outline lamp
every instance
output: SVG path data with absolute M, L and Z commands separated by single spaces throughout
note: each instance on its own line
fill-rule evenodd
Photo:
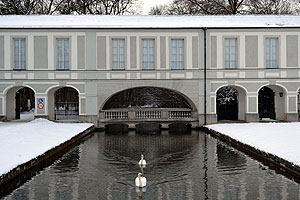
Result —
M 282 97 L 283 96 L 283 92 L 279 92 L 279 96 Z

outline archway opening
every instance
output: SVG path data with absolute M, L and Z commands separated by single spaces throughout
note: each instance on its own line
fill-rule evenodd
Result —
M 30 88 L 28 87 L 18 86 L 12 88 L 7 92 L 6 99 L 6 115 L 8 120 L 19 120 L 17 119 L 24 120 L 32 120 L 34 119 L 35 107 L 35 95 L 34 91 Z
M 220 88 L 217 92 L 217 98 L 216 96 L 217 106 L 217 119 L 220 120 L 237 120 L 239 119 L 238 112 L 239 114 L 238 95 L 239 94 L 237 90 L 238 89 L 236 89 L 232 87 L 227 86 Z
M 129 109 L 150 108 L 178 108 L 195 109 L 191 104 L 189 100 L 179 93 L 172 90 L 162 88 L 152 87 L 141 87 L 137 88 L 133 88 L 122 91 L 112 96 L 108 100 L 104 105 L 102 110 L 117 109 Z
M 269 85 L 261 88 L 258 93 L 258 103 L 259 115 L 260 119 L 284 120 L 285 118 L 286 109 L 287 109 L 285 101 L 286 101 L 286 90 L 284 90 L 284 88 L 277 85 Z
M 70 87 L 62 87 L 64 88 L 57 89 L 54 94 L 54 119 L 57 120 L 78 120 L 79 110 L 79 96 L 78 92 L 74 89 Z
M 155 87 L 138 87 L 124 90 L 113 95 L 105 102 L 103 106 L 100 110 L 99 115 L 100 120 L 118 120 L 157 121 L 161 121 L 165 120 L 172 121 L 178 121 L 183 119 L 187 121 L 197 121 L 197 109 L 194 103 L 187 97 L 183 94 L 179 92 L 170 89 Z

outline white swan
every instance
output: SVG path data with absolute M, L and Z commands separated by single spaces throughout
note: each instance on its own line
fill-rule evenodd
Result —
M 146 165 L 146 160 L 144 160 L 144 156 L 145 155 L 141 154 L 141 160 L 139 161 L 139 165 Z
M 141 187 L 139 188 L 144 187 L 145 187 L 147 182 L 146 176 L 145 178 L 144 176 L 143 178 L 142 173 L 138 173 L 138 177 L 136 177 L 135 182 L 136 187 Z

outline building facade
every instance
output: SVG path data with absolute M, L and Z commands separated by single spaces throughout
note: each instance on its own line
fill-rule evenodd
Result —
M 42 117 L 58 121 L 60 115 L 76 115 L 75 119 L 85 122 L 91 122 L 99 126 L 107 121 L 120 120 L 190 120 L 196 126 L 204 124 L 216 123 L 221 115 L 222 104 L 230 104 L 230 97 L 224 97 L 225 102 L 219 101 L 220 91 L 223 87 L 233 89 L 236 103 L 231 107 L 227 107 L 227 113 L 234 112 L 234 120 L 257 121 L 265 118 L 286 121 L 298 121 L 298 94 L 300 86 L 300 39 L 300 17 L 296 16 L 245 17 L 241 16 L 195 17 L 149 17 L 69 16 L 1 16 L 0 29 L 0 115 L 2 119 L 11 120 L 16 119 L 16 113 L 19 109 L 17 94 L 23 87 L 35 94 L 31 104 L 35 117 Z M 162 107 L 140 106 L 136 109 L 119 106 L 121 101 L 116 95 L 137 88 L 160 88 L 159 94 L 169 94 L 170 91 L 185 99 L 190 104 L 186 108 L 179 106 Z M 138 95 L 132 98 L 142 101 Z M 107 104 L 114 105 L 105 110 Z M 254 21 L 261 21 L 257 24 L 250 24 Z M 119 99 L 119 104 L 113 103 Z

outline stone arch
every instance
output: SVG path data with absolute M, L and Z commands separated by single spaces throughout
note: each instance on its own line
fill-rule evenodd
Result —
M 246 109 L 247 101 L 246 95 L 247 91 L 243 86 L 237 85 L 230 85 L 226 84 L 226 85 L 219 86 L 215 92 L 216 96 L 216 107 L 215 109 L 217 113 L 217 118 L 220 120 L 245 120 Z M 230 114 L 226 117 L 224 114 L 224 117 L 218 117 L 218 113 L 220 116 L 221 114 L 220 108 L 221 110 L 223 106 L 224 110 L 225 108 L 224 113 L 227 112 Z M 231 93 L 226 93 L 229 91 Z M 229 116 L 231 114 L 234 116 Z M 228 111 L 225 110 L 228 109 Z M 231 110 L 234 109 L 236 110 Z
M 31 112 L 31 117 L 33 120 L 35 105 L 35 91 L 32 87 L 25 85 L 27 86 L 12 86 L 5 89 L 4 92 L 6 96 L 6 118 L 7 120 L 11 120 L 20 119 L 22 111 L 23 112 Z
M 129 88 L 116 92 L 108 97 L 101 106 L 100 110 L 104 110 L 107 109 L 107 105 L 110 100 L 118 95 L 119 95 L 125 92 L 129 92 L 131 90 L 137 90 L 145 88 L 148 89 L 155 89 L 167 92 L 163 95 L 169 95 L 176 94 L 182 98 L 188 105 L 186 108 L 188 108 L 188 107 L 193 111 L 197 111 L 197 108 L 193 101 L 188 97 L 184 94 L 180 92 L 173 89 L 166 88 L 162 87 L 150 86 L 142 86 L 140 87 L 135 87 Z
M 76 87 L 69 85 L 66 86 L 55 86 L 48 88 L 47 93 L 47 100 L 48 116 L 50 120 L 78 120 L 79 110 L 79 103 L 80 99 L 79 96 L 80 92 L 79 91 Z
M 268 118 L 276 120 L 284 120 L 284 116 L 286 112 L 287 108 L 286 107 L 286 98 L 287 90 L 284 86 L 276 84 L 277 85 L 271 85 L 267 84 L 262 86 L 258 89 L 258 107 L 259 117 L 260 119 L 264 118 Z

